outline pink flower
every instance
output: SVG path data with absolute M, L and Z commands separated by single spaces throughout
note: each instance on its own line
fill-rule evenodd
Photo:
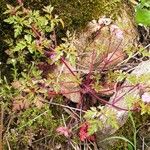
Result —
M 111 33 L 114 33 L 118 39 L 123 39 L 124 38 L 123 35 L 123 31 L 116 25 L 111 25 L 110 28 Z
M 69 137 L 70 129 L 69 131 L 68 127 L 66 127 L 60 126 L 62 127 L 58 127 L 56 130 L 60 135 L 64 135 L 65 137 Z
M 146 103 L 150 103 L 150 93 L 145 92 L 142 96 L 142 101 Z

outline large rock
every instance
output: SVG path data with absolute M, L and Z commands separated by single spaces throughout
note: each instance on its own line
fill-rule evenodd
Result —
M 88 74 L 91 70 L 92 67 L 92 72 L 96 71 L 101 73 L 105 70 L 113 69 L 114 66 L 117 65 L 123 61 L 126 57 L 128 52 L 133 50 L 135 49 L 137 34 L 134 24 L 127 11 L 125 8 L 128 6 L 124 5 L 124 9 L 123 9 L 121 14 L 116 21 L 113 21 L 112 19 L 104 17 L 100 17 L 99 20 L 92 20 L 87 26 L 80 34 L 76 35 L 77 37 L 73 42 L 77 50 L 78 54 L 78 61 L 75 67 L 79 75 Z M 68 98 L 72 97 L 71 98 L 70 100 L 78 103 L 80 100 L 80 93 L 72 93 L 68 95 L 64 95 Z M 65 90 L 69 92 L 80 90 L 80 87 L 75 85 L 71 85 L 72 87 L 71 89 L 69 84 L 68 87 L 66 85 Z M 76 96 L 73 95 L 75 94 Z
M 128 110 L 128 103 L 125 97 L 127 95 L 133 94 L 131 95 L 136 98 L 138 98 L 137 99 L 141 97 L 141 90 L 138 86 L 134 88 L 132 88 L 130 83 L 126 81 L 122 86 L 128 86 L 125 88 L 120 89 L 117 93 L 117 98 L 116 96 L 112 96 L 110 99 L 109 103 L 118 107 L 123 108 Z M 101 141 L 107 137 L 113 134 L 118 130 L 114 128 L 113 128 L 108 125 L 106 125 L 104 129 L 103 129 L 97 133 L 98 143 L 99 146 L 103 145 L 103 149 L 104 147 L 106 148 L 110 142 L 106 142 L 102 144 Z M 116 117 L 119 127 L 123 126 L 124 124 L 127 120 L 128 116 L 128 111 L 121 110 L 109 105 L 107 105 L 104 107 L 111 110 L 116 113 Z M 139 77 L 144 74 L 150 74 L 150 60 L 143 62 L 138 65 L 131 74 L 131 75 L 135 75 L 135 76 Z M 104 115 L 101 119 L 105 120 L 105 119 Z M 147 84 L 150 85 L 150 81 L 148 81 Z M 120 98 L 120 97 L 122 98 L 118 101 L 116 100 Z M 146 92 L 145 91 L 144 92 L 142 88 L 142 93 Z M 133 109 L 132 107 L 129 109 Z M 113 100 L 115 99 L 116 101 Z M 123 95 L 125 96 L 122 96 Z

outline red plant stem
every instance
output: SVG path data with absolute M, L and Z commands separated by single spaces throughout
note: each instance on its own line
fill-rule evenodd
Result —
M 112 54 L 108 60 L 106 60 L 106 62 L 103 67 L 102 70 L 103 72 L 103 70 L 107 64 L 109 64 L 111 59 L 117 51 L 122 42 L 122 40 L 121 40 L 118 45 L 117 47 Z M 114 61 L 114 60 L 113 59 L 113 61 Z
M 112 36 L 109 37 L 109 40 L 110 42 L 109 42 L 108 50 L 107 50 L 107 55 L 108 55 L 109 52 L 110 51 L 110 47 L 112 42 Z M 107 57 L 107 56 L 106 57 Z
M 96 93 L 99 93 L 112 91 L 115 89 L 113 88 L 106 90 L 101 90 Z M 124 88 L 133 87 L 133 85 L 129 85 L 131 86 L 121 86 L 119 89 L 123 88 L 122 89 Z
M 111 89 L 105 90 L 101 90 L 96 93 L 108 92 L 115 90 L 112 88 Z
M 125 55 L 123 54 L 118 57 L 108 62 L 110 63 L 117 60 L 121 57 Z
M 107 104 L 117 109 L 123 110 L 126 111 L 135 111 L 135 109 L 131 109 L 131 110 L 119 107 L 106 101 L 106 100 L 99 98 L 93 91 L 93 90 L 84 84 L 83 85 L 87 90 L 88 91 L 92 94 L 90 95 L 92 95 L 99 100 L 104 104 Z M 71 69 L 64 60 L 62 57 L 63 64 L 64 63 L 71 73 L 76 77 L 76 76 L 72 71 Z M 120 97 L 119 101 L 121 99 Z
M 31 25 L 32 30 L 39 39 L 41 36 L 39 32 L 38 32 L 34 26 L 35 25 Z
M 113 56 L 117 51 L 122 42 L 122 40 L 121 40 L 117 47 L 114 51 L 110 57 L 107 61 L 110 62 L 110 61 Z
M 99 97 L 95 94 L 95 92 L 85 85 L 84 85 L 88 90 L 91 94 L 92 95 L 97 99 L 101 101 L 103 104 L 107 104 L 117 109 L 125 111 L 135 111 L 135 109 L 131 109 L 131 110 L 119 107 L 111 103 L 110 103 L 107 101 Z
M 91 63 L 88 75 L 87 74 L 87 78 L 88 82 L 87 80 L 88 83 L 90 81 L 90 77 L 93 69 L 93 65 L 94 55 L 95 54 L 94 51 L 94 49 L 92 55 L 91 59 Z
M 108 55 L 110 50 L 110 46 L 112 41 L 112 36 L 110 36 L 109 39 L 110 42 L 109 43 L 108 48 L 106 52 L 106 55 L 105 53 L 101 62 L 104 62 L 105 59 Z
M 55 48 L 56 46 L 57 48 L 57 43 L 56 34 L 55 30 L 53 31 L 54 37 Z
M 71 74 L 77 78 L 78 79 L 74 72 L 73 72 L 69 66 L 64 59 L 65 58 L 61 58 L 61 60 L 65 65 L 71 73 Z
M 111 100 L 115 103 L 112 104 L 114 104 L 121 100 L 122 97 L 129 93 L 137 87 L 139 85 L 137 85 L 133 87 L 128 91 L 121 96 L 115 100 L 116 99 Z

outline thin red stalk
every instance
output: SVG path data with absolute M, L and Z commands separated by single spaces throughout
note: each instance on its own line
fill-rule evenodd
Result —
M 116 99 L 118 90 L 117 87 L 118 83 L 119 82 L 115 83 L 114 88 L 114 99 Z M 114 103 L 114 101 L 111 102 Z
M 94 49 L 92 55 L 91 59 L 91 63 L 88 75 L 87 76 L 87 83 L 91 82 L 90 81 L 90 77 L 93 69 L 93 65 L 94 55 Z
M 54 39 L 55 47 L 57 47 L 57 43 L 56 34 L 55 29 L 53 33 L 54 33 Z
M 131 109 L 131 110 L 119 107 L 115 105 L 108 102 L 107 101 L 100 98 L 92 91 L 90 89 L 89 93 L 90 92 L 92 96 L 93 94 L 93 96 L 104 104 L 110 105 L 111 106 L 117 109 L 125 111 L 135 111 L 135 109 Z
M 115 90 L 113 88 L 111 89 L 105 90 L 101 90 L 96 93 L 98 93 L 107 92 Z
M 108 41 L 110 41 L 108 47 L 106 54 L 106 55 L 105 57 L 105 53 L 101 62 L 104 62 L 105 58 L 107 57 L 110 50 L 110 46 L 112 41 L 112 36 L 109 37 L 110 40 Z
M 106 90 L 101 90 L 96 93 L 106 92 L 113 91 L 115 89 L 113 88 Z M 118 89 L 124 88 L 133 87 L 133 85 L 129 85 L 131 86 L 122 86 Z
M 125 55 L 123 54 L 118 57 L 112 60 L 107 63 L 108 64 L 119 59 L 121 57 Z
M 65 58 L 61 58 L 61 60 L 65 65 L 71 73 L 71 74 L 77 78 L 78 79 L 77 77 L 71 69 L 64 59 Z
M 91 96 L 92 94 L 93 96 L 104 104 L 110 105 L 111 106 L 117 109 L 119 109 L 125 111 L 135 111 L 135 109 L 131 109 L 131 110 L 119 107 L 111 103 L 110 103 L 107 101 L 99 97 L 95 94 L 95 92 L 85 85 L 84 84 L 85 88 L 89 89 L 88 90 L 90 94 L 91 92 Z
M 110 48 L 112 41 L 112 36 L 110 36 L 109 40 L 110 38 L 109 42 L 110 40 L 107 52 L 107 56 L 105 57 L 107 57 L 110 50 Z
M 115 100 L 116 99 L 111 100 L 115 103 L 112 104 L 114 104 L 121 100 L 122 96 L 123 97 L 130 92 L 135 89 L 138 85 L 137 85 L 133 87 L 128 91 L 121 96 Z
M 103 70 L 107 64 L 109 64 L 111 59 L 113 56 L 117 51 L 122 42 L 122 40 L 121 40 L 117 47 L 112 54 L 108 60 L 106 60 L 106 62 L 103 67 L 102 70 L 103 72 Z M 113 59 L 113 61 L 114 61 L 114 60 Z
M 39 32 L 35 29 L 34 25 L 31 25 L 32 30 L 39 39 L 41 36 Z

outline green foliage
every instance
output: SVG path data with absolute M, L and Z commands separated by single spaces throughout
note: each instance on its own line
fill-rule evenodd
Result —
M 9 116 L 12 112 L 12 117 L 9 124 L 10 128 L 7 129 L 6 136 L 12 145 L 18 150 L 22 144 L 26 149 L 28 145 L 30 145 L 35 138 L 40 138 L 48 136 L 53 137 L 55 133 L 55 129 L 60 122 L 63 109 L 57 109 L 57 107 L 50 107 L 48 103 L 52 104 L 52 100 L 58 101 L 57 105 L 67 107 L 61 103 L 67 102 L 68 100 L 61 98 L 57 97 L 61 91 L 61 84 L 66 78 L 68 82 L 75 82 L 81 89 L 80 94 L 81 92 L 83 96 L 94 91 L 98 92 L 103 88 L 101 85 L 102 75 L 98 72 L 91 73 L 92 75 L 91 79 L 87 80 L 87 85 L 86 86 L 81 82 L 84 78 L 72 73 L 70 76 L 63 72 L 64 71 L 62 66 L 66 65 L 66 69 L 70 70 L 74 67 L 76 67 L 77 57 L 78 59 L 77 51 L 74 45 L 73 41 L 75 37 L 69 32 L 66 33 L 66 38 L 57 38 L 57 30 L 64 28 L 64 22 L 57 15 L 53 15 L 54 8 L 50 5 L 44 7 L 41 11 L 25 8 L 24 5 L 16 6 L 7 5 L 8 10 L 5 11 L 5 15 L 9 17 L 3 21 L 11 25 L 14 31 L 13 39 L 4 40 L 8 43 L 9 47 L 6 51 L 7 55 L 8 55 L 7 66 L 10 66 L 12 79 L 7 83 L 7 78 L 2 79 L 0 83 L 2 87 L 0 90 L 0 95 L 7 108 L 5 113 Z M 99 130 L 105 128 L 106 125 L 110 127 L 118 129 L 118 123 L 116 117 L 116 112 L 109 108 L 100 106 L 98 107 L 93 107 L 85 113 L 84 117 L 89 125 L 88 132 L 90 136 Z M 121 1 L 119 0 L 109 1 L 104 7 L 99 5 L 107 1 L 91 1 L 78 1 L 74 2 L 80 10 L 75 10 L 68 12 L 73 14 L 75 18 L 74 22 L 70 23 L 68 26 L 73 23 L 77 26 L 86 23 L 87 18 L 90 19 L 89 15 L 92 12 L 88 12 L 87 16 L 83 13 L 80 12 L 83 17 L 76 21 L 76 11 L 78 14 L 81 9 L 88 6 L 90 9 L 97 3 L 96 8 L 93 12 L 106 10 L 106 15 L 110 14 L 114 9 L 117 9 L 115 12 L 117 16 L 118 9 L 117 8 Z M 138 77 L 116 70 L 118 71 L 109 71 L 105 74 L 106 78 L 106 84 L 110 83 L 121 82 L 126 78 L 132 85 L 141 84 L 146 84 L 146 81 L 149 80 L 149 74 Z M 72 119 L 73 114 L 79 114 L 74 109 L 71 111 L 68 105 L 66 111 L 70 116 L 63 119 L 65 126 L 68 121 L 70 125 L 74 119 Z M 140 99 L 131 95 L 127 95 L 126 99 L 129 109 L 134 105 L 136 98 L 139 102 Z M 140 105 L 142 109 L 142 114 L 149 112 L 146 104 Z M 72 1 L 68 1 L 68 3 L 65 7 L 69 10 L 72 5 Z M 66 62 L 62 63 L 64 57 Z M 89 93 L 90 85 L 92 89 Z M 15 143 L 20 145 L 16 147 Z M 25 5 L 29 5 L 27 1 Z M 71 88 L 73 84 L 69 84 Z M 71 121 L 67 119 L 71 117 Z M 60 68 L 57 70 L 54 68 Z M 83 23 L 79 21 L 83 21 Z
M 142 102 L 141 104 L 140 102 L 141 111 L 141 115 L 146 114 L 150 115 L 150 105 L 148 104 L 146 104 Z
M 9 116 L 12 112 L 12 122 L 10 122 L 10 129 L 8 128 L 5 135 L 9 141 L 12 146 L 16 149 L 19 149 L 22 144 L 26 149 L 30 144 L 36 137 L 40 139 L 44 136 L 53 137 L 56 128 L 59 124 L 61 119 L 57 115 L 61 112 L 55 108 L 54 115 L 53 112 L 53 107 L 50 108 L 49 104 L 44 103 L 45 99 L 48 101 L 51 97 L 49 99 L 48 93 L 49 89 L 53 89 L 50 85 L 55 77 L 58 78 L 52 74 L 49 80 L 43 77 L 44 71 L 38 68 L 40 64 L 44 63 L 50 66 L 58 63 L 60 58 L 53 62 L 50 58 L 45 55 L 45 53 L 52 53 L 54 48 L 59 49 L 60 53 L 68 58 L 71 62 L 75 63 L 75 48 L 67 41 L 67 37 L 61 45 L 57 47 L 56 40 L 55 29 L 60 25 L 64 26 L 63 21 L 56 15 L 52 15 L 53 8 L 51 5 L 43 8 L 42 11 L 27 9 L 22 6 L 15 6 L 7 5 L 8 9 L 4 13 L 9 15 L 7 19 L 3 20 L 7 23 L 12 25 L 14 31 L 14 35 L 13 39 L 7 39 L 6 41 L 10 47 L 6 51 L 9 58 L 7 60 L 7 66 L 10 66 L 11 72 L 9 76 L 12 76 L 8 83 L 6 77 L 2 78 L 0 83 L 2 87 L 0 90 L 0 96 L 5 106 L 6 114 Z M 58 58 L 59 53 L 53 54 Z M 54 100 L 59 101 L 58 97 Z M 55 120 L 56 115 L 58 120 Z M 57 86 L 54 83 L 53 86 Z
M 141 24 L 146 26 L 150 26 L 150 4 L 149 0 L 141 0 L 141 3 L 137 5 L 139 6 L 136 7 L 136 20 L 138 24 Z
M 89 124 L 88 134 L 89 133 L 91 135 L 98 131 L 98 130 L 103 129 L 106 125 L 107 123 L 107 125 L 112 127 L 113 128 L 118 128 L 118 124 L 115 116 L 115 112 L 113 110 L 99 106 L 98 109 L 94 107 L 91 107 L 91 110 L 89 110 L 85 113 L 84 118 L 86 119 Z

